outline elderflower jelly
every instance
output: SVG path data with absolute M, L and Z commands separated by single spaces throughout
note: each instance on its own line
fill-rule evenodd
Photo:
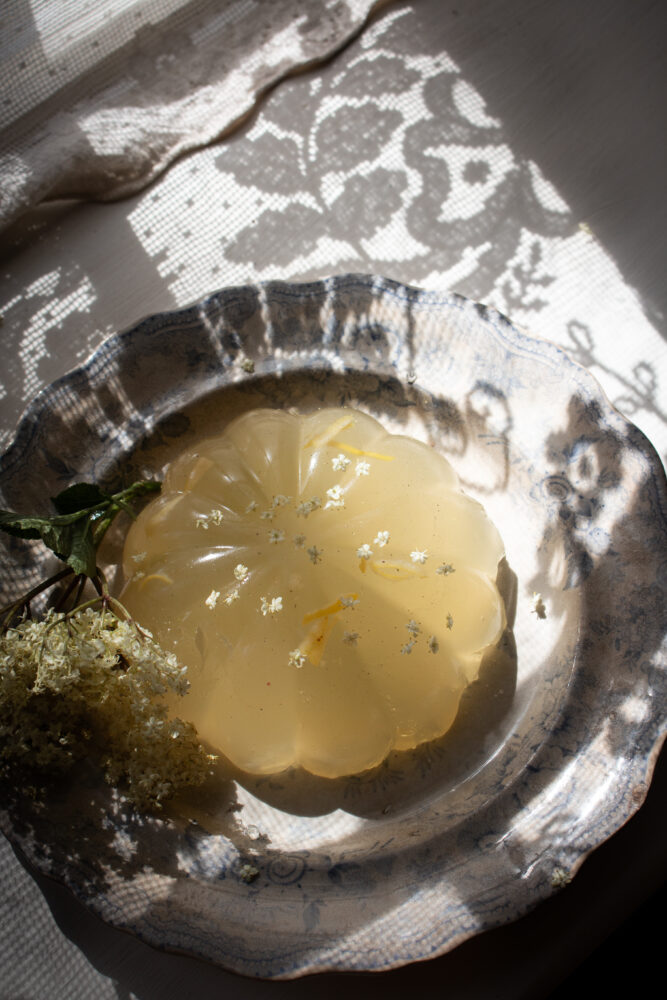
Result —
M 462 691 L 477 677 L 483 653 L 498 640 L 504 627 L 504 609 L 495 581 L 504 545 L 481 506 L 461 491 L 455 471 L 435 450 L 415 440 L 387 433 L 375 419 L 351 409 L 329 409 L 303 416 L 267 409 L 250 412 L 231 423 L 224 433 L 186 452 L 167 470 L 161 496 L 148 505 L 128 532 L 124 555 L 125 587 L 122 599 L 137 620 L 152 630 L 158 642 L 188 665 L 191 691 L 183 708 L 202 738 L 247 772 L 271 774 L 293 765 L 332 778 L 360 772 L 380 763 L 392 749 L 408 749 L 444 734 L 455 719 Z

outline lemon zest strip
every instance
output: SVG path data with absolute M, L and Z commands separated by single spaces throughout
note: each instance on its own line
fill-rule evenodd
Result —
M 327 615 L 320 619 L 310 630 L 305 639 L 300 645 L 301 652 L 306 656 L 312 665 L 317 666 L 320 664 L 329 636 L 336 623 L 337 619 L 334 615 Z
M 337 419 L 324 431 L 309 440 L 304 446 L 306 448 L 317 448 L 330 443 L 332 437 L 341 431 L 345 430 L 354 424 L 354 418 L 350 416 L 345 416 Z
M 153 573 L 143 578 L 140 582 L 139 589 L 143 589 L 147 583 L 153 580 L 159 580 L 169 585 L 173 585 L 173 580 L 167 574 L 161 573 Z
M 327 606 L 308 613 L 303 617 L 302 622 L 305 625 L 312 621 L 333 615 L 345 609 L 346 606 L 339 597 L 335 602 Z M 345 596 L 354 600 L 358 600 L 358 595 L 354 592 Z
M 331 440 L 326 442 L 328 445 L 337 447 L 344 451 L 354 455 L 369 457 L 385 461 L 393 461 L 396 456 L 387 455 L 366 450 L 355 447 L 336 440 Z
M 373 560 L 370 564 L 372 570 L 378 575 L 389 580 L 400 580 L 413 578 L 425 575 L 418 570 L 415 566 L 401 561 L 377 560 Z

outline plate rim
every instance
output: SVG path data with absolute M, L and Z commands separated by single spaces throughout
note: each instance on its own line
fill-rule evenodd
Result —
M 184 321 L 197 325 L 196 312 L 231 296 L 262 288 L 265 295 L 297 289 L 295 296 L 320 293 L 323 287 L 333 282 L 337 290 L 355 287 L 373 288 L 381 292 L 402 290 L 408 298 L 420 299 L 424 295 L 433 306 L 441 308 L 455 303 L 476 310 L 482 319 L 491 322 L 497 333 L 504 328 L 507 341 L 514 347 L 518 340 L 542 357 L 547 353 L 553 361 L 561 359 L 578 372 L 580 380 L 620 426 L 651 468 L 660 502 L 663 520 L 667 522 L 667 482 L 662 462 L 655 448 L 644 434 L 615 408 L 592 373 L 571 358 L 565 350 L 552 342 L 538 339 L 515 325 L 495 309 L 477 304 L 456 293 L 424 290 L 389 279 L 366 275 L 341 275 L 321 281 L 302 282 L 270 281 L 258 284 L 238 285 L 216 291 L 181 309 L 150 314 L 122 331 L 111 335 L 83 362 L 44 388 L 28 405 L 6 450 L 0 459 L 0 477 L 23 459 L 34 429 L 40 419 L 56 401 L 60 392 L 105 362 L 109 355 L 126 349 L 130 339 L 152 325 L 159 329 L 170 323 L 177 326 Z M 633 798 L 630 811 L 599 840 L 574 860 L 569 869 L 573 875 L 589 855 L 637 811 L 643 803 L 654 768 L 667 734 L 658 732 L 645 761 L 646 778 L 642 795 Z M 478 932 L 481 928 L 461 932 L 427 955 L 407 959 L 399 956 L 380 968 L 394 968 L 408 961 L 422 960 L 444 953 Z M 273 975 L 269 978 L 292 978 L 317 972 L 348 968 L 358 971 L 360 967 L 316 962 Z M 538 903 L 540 899 L 526 900 L 523 911 L 515 911 L 510 919 L 515 919 Z M 150 944 L 165 947 L 137 932 L 132 931 Z M 58 877 L 38 868 L 44 874 L 59 881 Z M 266 972 L 254 973 L 266 978 Z

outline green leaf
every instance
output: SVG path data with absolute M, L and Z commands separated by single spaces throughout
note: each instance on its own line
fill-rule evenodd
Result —
M 91 578 L 96 574 L 96 567 L 97 548 L 94 542 L 90 521 L 86 520 L 77 523 L 71 526 L 71 538 L 67 554 L 62 553 L 58 556 L 70 565 L 76 574 L 84 574 Z
M 42 530 L 50 523 L 48 518 L 43 518 L 38 516 L 20 515 L 10 511 L 0 510 L 0 529 L 16 537 L 27 539 L 36 539 L 42 537 Z
M 96 548 L 89 519 L 83 518 L 71 524 L 57 524 L 55 518 L 30 517 L 18 515 L 5 511 L 0 511 L 0 528 L 13 536 L 28 539 L 41 539 L 48 548 L 61 560 L 71 566 L 76 574 L 84 573 L 89 576 L 94 576 L 96 569 Z
M 69 525 L 63 526 L 55 525 L 51 522 L 47 522 L 43 526 L 40 534 L 43 542 L 63 561 L 67 561 L 67 557 L 72 545 L 73 526 Z
M 16 537 L 27 539 L 40 539 L 60 559 L 71 567 L 77 575 L 95 576 L 97 548 L 109 526 L 122 508 L 134 515 L 129 503 L 136 498 L 161 491 L 161 483 L 156 481 L 138 481 L 119 493 L 112 495 L 105 493 L 95 484 L 79 483 L 69 487 L 52 499 L 58 513 L 50 517 L 23 515 L 8 511 L 0 510 L 0 529 Z
M 97 485 L 81 482 L 67 488 L 51 500 L 59 514 L 70 514 L 83 511 L 109 501 L 111 497 L 102 491 Z

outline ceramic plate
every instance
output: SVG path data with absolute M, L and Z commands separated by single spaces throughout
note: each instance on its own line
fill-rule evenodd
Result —
M 99 916 L 159 947 L 184 951 L 248 975 L 286 978 L 324 969 L 377 970 L 443 953 L 471 935 L 519 916 L 570 879 L 588 852 L 614 832 L 641 804 L 664 733 L 667 502 L 663 468 L 646 438 L 611 408 L 594 379 L 555 346 L 529 338 L 498 313 L 457 296 L 423 291 L 375 277 L 345 276 L 308 284 L 273 283 L 224 290 L 183 311 L 155 316 L 108 340 L 89 362 L 43 392 L 29 410 L 0 466 L 1 506 L 28 509 L 77 479 L 91 479 L 109 487 L 159 473 L 168 459 L 196 439 L 216 432 L 242 411 L 257 407 L 358 406 L 395 430 L 429 442 L 453 462 L 467 491 L 482 501 L 503 535 L 508 558 L 500 579 L 510 626 L 502 648 L 467 691 L 452 731 L 412 753 L 394 754 L 378 769 L 354 778 L 329 782 L 292 772 L 254 781 L 223 767 L 207 792 L 159 820 L 136 816 L 116 793 L 87 771 L 38 809 L 17 796 L 3 812 L 2 827 L 37 869 L 60 878 Z M 34 552 L 18 541 L 7 545 L 14 569 L 5 577 L 3 600 L 35 579 Z M 260 873 L 249 884 L 240 877 L 246 863 Z M 536 614 L 535 593 L 540 593 L 547 617 Z

